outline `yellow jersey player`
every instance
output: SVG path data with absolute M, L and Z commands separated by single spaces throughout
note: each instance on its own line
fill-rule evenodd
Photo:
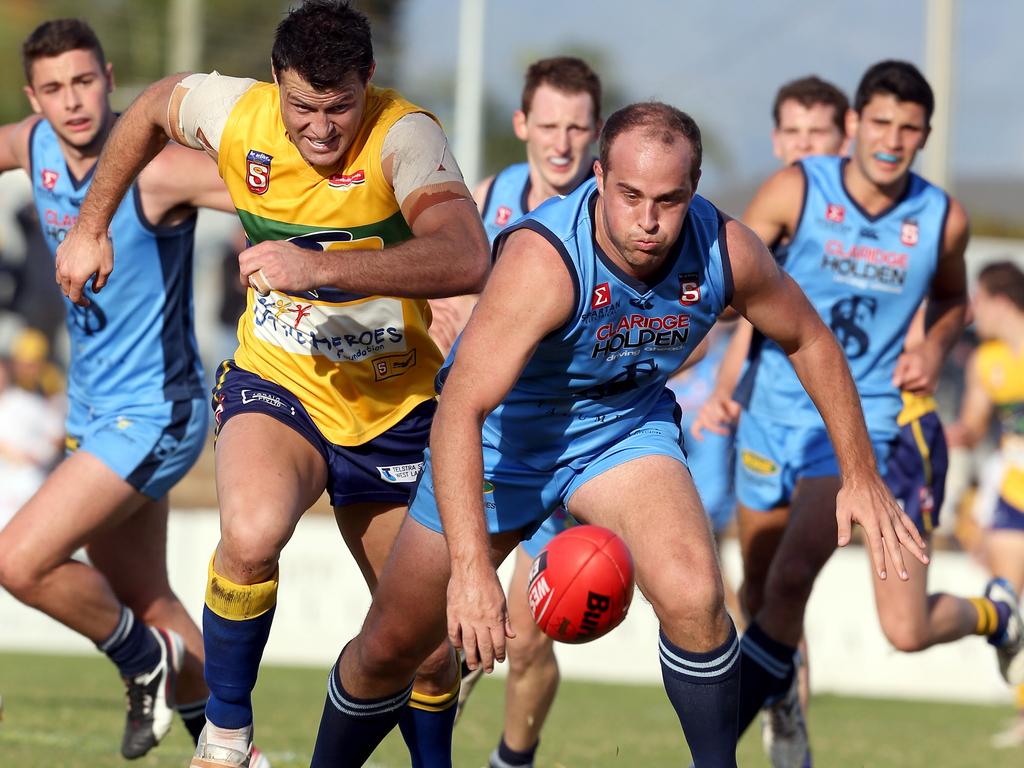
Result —
M 996 582 L 1005 590 L 1006 583 L 1019 595 L 1024 587 L 1024 272 L 1012 262 L 995 262 L 981 269 L 972 305 L 975 326 L 983 342 L 968 364 L 965 393 L 958 422 L 949 427 L 950 445 L 973 447 L 985 437 L 993 416 L 998 419 L 1003 473 L 995 514 L 984 541 L 989 566 Z M 1001 667 L 1009 682 L 1016 686 L 1019 717 L 1012 727 L 992 740 L 996 746 L 1013 746 L 1024 744 L 1024 654 L 1019 654 L 1020 638 L 1018 625 L 1017 656 L 1000 652 Z M 993 621 L 993 617 L 982 617 L 978 622 Z
M 419 471 L 435 405 L 433 381 L 442 357 L 427 333 L 430 317 L 425 299 L 478 291 L 487 272 L 487 241 L 474 204 L 436 119 L 395 92 L 371 85 L 374 64 L 369 24 L 363 15 L 338 0 L 310 0 L 288 14 L 277 29 L 272 54 L 273 84 L 212 74 L 175 75 L 150 86 L 125 114 L 98 169 L 77 225 L 58 254 L 58 279 L 69 299 L 80 301 L 83 284 L 95 274 L 94 288 L 101 290 L 112 267 L 105 223 L 138 166 L 169 138 L 215 156 L 252 246 L 239 255 L 239 278 L 253 287 L 238 326 L 239 348 L 220 370 L 213 400 L 218 424 L 217 477 L 222 537 L 210 563 L 204 620 L 209 723 L 191 764 L 196 768 L 248 765 L 253 719 L 251 695 L 276 603 L 279 555 L 302 514 L 326 489 L 342 532 L 371 589 L 391 547 Z M 450 765 L 450 731 L 460 679 L 453 655 L 446 643 L 425 664 L 402 718 L 414 765 Z M 404 706 L 408 693 L 397 701 L 365 702 L 367 708 Z

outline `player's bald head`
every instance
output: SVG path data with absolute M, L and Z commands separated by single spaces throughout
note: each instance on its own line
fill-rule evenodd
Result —
M 702 147 L 700 130 L 696 123 L 688 114 L 661 102 L 652 101 L 631 104 L 613 113 L 606 122 L 600 137 L 599 156 L 602 168 L 607 172 L 611 166 L 610 161 L 611 150 L 617 138 L 625 133 L 640 130 L 646 139 L 656 141 L 666 146 L 672 146 L 678 141 L 688 141 L 692 151 L 691 180 L 695 186 L 700 175 L 702 156 Z

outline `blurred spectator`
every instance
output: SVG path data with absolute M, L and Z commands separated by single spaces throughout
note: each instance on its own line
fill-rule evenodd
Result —
M 20 388 L 48 399 L 63 393 L 65 388 L 64 378 L 60 370 L 50 359 L 50 344 L 43 332 L 34 328 L 25 328 L 16 337 L 11 350 L 11 362 L 13 383 Z
M 24 239 L 24 258 L 20 270 L 16 304 L 12 310 L 22 317 L 27 325 L 43 332 L 52 350 L 58 332 L 62 330 L 64 319 L 64 308 L 61 294 L 54 280 L 54 261 L 41 231 L 37 213 L 33 204 L 29 201 L 16 212 L 15 217 Z
M 40 394 L 13 385 L 9 360 L 0 358 L 0 423 L 4 426 L 0 431 L 0 529 L 4 526 L 41 485 L 49 471 L 59 458 L 63 439 L 63 414 Z

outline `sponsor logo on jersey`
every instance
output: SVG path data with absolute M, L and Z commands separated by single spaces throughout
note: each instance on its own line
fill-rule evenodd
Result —
M 54 189 L 59 178 L 59 173 L 49 169 L 41 169 L 41 182 L 43 186 L 47 191 L 51 191 Z
M 832 203 L 827 203 L 825 217 L 827 221 L 840 224 L 844 222 L 845 218 L 845 207 L 841 205 Z
M 346 190 L 352 187 L 364 184 L 366 180 L 365 171 L 360 169 L 351 174 L 337 173 L 328 178 L 328 185 L 332 188 Z
M 68 231 L 73 227 L 79 217 L 75 214 L 67 213 L 51 209 L 47 209 L 44 213 L 43 221 L 41 227 L 45 236 L 58 243 L 62 243 Z
M 599 309 L 609 304 L 611 300 L 610 291 L 610 286 L 608 281 L 595 286 L 592 294 L 591 305 L 591 310 Z
M 291 415 L 295 415 L 295 409 L 278 396 L 271 393 L 261 391 L 246 389 L 241 389 L 242 404 L 258 403 L 262 403 L 272 407 L 287 410 L 289 411 Z
M 769 458 L 749 450 L 745 449 L 741 451 L 741 460 L 744 468 L 755 474 L 767 476 L 777 475 L 780 470 L 778 464 Z
M 378 471 L 382 480 L 389 483 L 411 483 L 416 481 L 425 462 L 416 462 L 414 463 L 386 466 L 377 466 Z
M 831 272 L 838 281 L 851 284 L 863 289 L 868 287 L 891 292 L 901 292 L 906 281 L 910 259 L 906 252 L 885 250 L 876 246 L 857 243 L 848 244 L 838 239 L 833 239 L 825 242 L 820 268 Z
M 491 494 L 495 491 L 495 487 L 493 483 L 487 480 L 483 480 L 483 490 L 484 494 Z
M 680 303 L 685 306 L 689 306 L 698 303 L 701 299 L 699 276 L 695 273 L 683 273 L 678 276 L 680 283 Z
M 250 192 L 257 195 L 264 195 L 269 188 L 272 156 L 250 148 L 246 161 L 246 185 Z
M 416 362 L 416 350 L 412 349 L 406 353 L 382 356 L 374 359 L 372 363 L 376 382 L 402 375 L 415 366 Z
M 603 356 L 630 354 L 638 354 L 641 349 L 656 351 L 664 351 L 681 348 L 685 345 L 689 331 L 689 316 L 683 313 L 663 316 L 651 316 L 639 314 L 632 314 L 621 317 L 616 322 L 606 323 L 597 327 L 595 334 L 596 341 L 592 350 L 592 358 Z
M 901 243 L 909 247 L 915 246 L 919 240 L 919 227 L 916 221 L 908 219 L 901 223 L 900 237 Z
M 510 221 L 512 214 L 512 210 L 510 207 L 502 205 L 497 208 L 494 224 L 498 226 L 505 226 Z

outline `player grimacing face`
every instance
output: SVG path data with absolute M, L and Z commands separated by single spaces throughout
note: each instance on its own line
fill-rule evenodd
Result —
M 853 156 L 857 169 L 866 179 L 880 189 L 886 189 L 902 183 L 910 169 L 918 151 L 924 147 L 929 131 L 924 107 L 918 103 L 900 101 L 892 94 L 876 94 L 864 106 L 859 115 L 851 109 L 847 115 L 847 134 L 853 138 L 855 145 Z
M 112 117 L 108 96 L 113 89 L 112 65 L 102 65 L 92 50 L 76 49 L 55 56 L 36 59 L 31 66 L 30 84 L 24 88 L 33 110 L 50 122 L 62 142 L 81 151 L 98 150 L 100 132 L 108 125 Z
M 599 243 L 606 236 L 613 248 L 607 255 L 635 276 L 644 277 L 657 270 L 678 238 L 696 188 L 691 176 L 693 153 L 691 145 L 685 137 L 677 135 L 674 144 L 666 145 L 661 140 L 663 131 L 639 128 L 627 131 L 616 137 L 609 150 L 608 169 L 598 163 L 595 170 L 600 197 L 600 208 L 597 225 Z
M 597 137 L 600 127 L 595 115 L 593 102 L 588 92 L 567 93 L 543 83 L 533 93 L 529 114 L 517 110 L 513 117 L 515 136 L 526 143 L 527 158 L 531 169 L 537 172 L 548 189 L 542 191 L 547 197 L 551 194 L 566 194 L 572 190 L 581 176 L 589 171 L 589 167 L 583 167 L 591 161 L 590 147 Z
M 281 113 L 284 124 L 291 140 L 305 161 L 315 167 L 333 168 L 339 164 L 359 131 L 366 104 L 367 86 L 355 72 L 351 72 L 340 87 L 323 91 L 317 90 L 294 71 L 287 69 L 274 75 L 279 88 Z
M 819 103 L 807 107 L 794 99 L 787 99 L 779 106 L 779 125 L 772 130 L 773 154 L 780 159 L 784 165 L 790 165 L 806 157 L 814 155 L 834 155 L 841 154 L 845 148 L 846 138 L 835 122 L 835 106 Z

